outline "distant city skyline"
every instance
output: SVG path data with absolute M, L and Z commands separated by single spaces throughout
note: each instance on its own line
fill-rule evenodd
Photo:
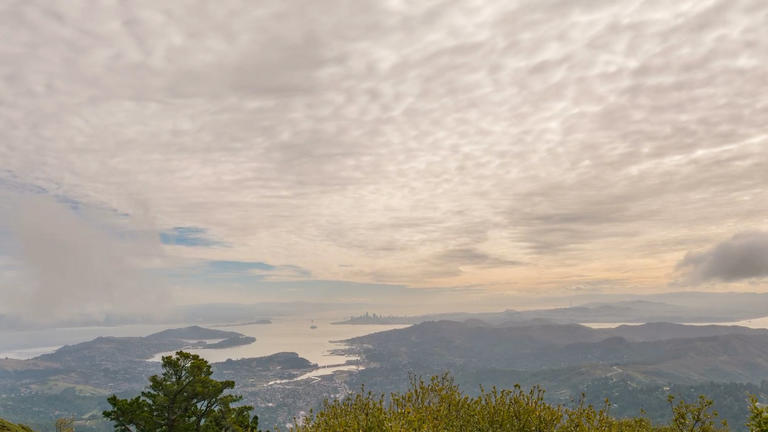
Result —
M 135 2 L 69 0 L 10 2 L 0 10 L 0 314 L 45 318 L 157 310 L 163 305 L 215 302 L 317 301 L 492 310 L 522 306 L 521 299 L 676 291 L 766 291 L 768 274 L 768 60 L 765 5 L 762 1 L 455 1 L 447 2 L 271 0 L 257 4 L 242 0 Z

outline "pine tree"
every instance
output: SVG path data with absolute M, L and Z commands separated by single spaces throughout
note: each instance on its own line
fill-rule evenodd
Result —
M 258 416 L 250 417 L 251 406 L 231 406 L 241 400 L 241 396 L 224 393 L 235 386 L 234 381 L 218 381 L 211 378 L 212 370 L 208 362 L 196 355 L 180 351 L 173 356 L 165 356 L 162 360 L 162 374 L 149 377 L 150 385 L 138 396 L 131 399 L 121 399 L 114 395 L 107 399 L 113 409 L 105 411 L 102 415 L 113 422 L 115 432 L 256 432 L 258 428 Z

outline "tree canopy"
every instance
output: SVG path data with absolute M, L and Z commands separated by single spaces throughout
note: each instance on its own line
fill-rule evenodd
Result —
M 162 357 L 162 373 L 149 378 L 149 385 L 140 395 L 130 399 L 121 399 L 114 395 L 107 399 L 112 409 L 105 411 L 102 415 L 113 422 L 114 430 L 120 432 L 254 432 L 258 430 L 258 417 L 249 415 L 253 408 L 245 405 L 232 406 L 242 400 L 241 396 L 228 393 L 236 384 L 232 381 L 218 381 L 212 378 L 212 370 L 208 362 L 197 355 L 179 351 L 175 355 Z

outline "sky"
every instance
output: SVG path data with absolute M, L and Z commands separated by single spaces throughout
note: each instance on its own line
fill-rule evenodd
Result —
M 604 293 L 646 293 L 672 291 L 768 291 L 768 4 L 761 0 L 582 0 L 425 0 L 221 1 L 0 0 L 0 313 L 45 317 L 149 310 L 165 304 L 304 300 L 496 309 L 516 308 L 518 298 Z

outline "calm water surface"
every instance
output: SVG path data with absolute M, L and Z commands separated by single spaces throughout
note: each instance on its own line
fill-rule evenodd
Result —
M 330 354 L 331 350 L 343 347 L 343 344 L 333 342 L 381 331 L 407 327 L 407 325 L 333 325 L 328 321 L 324 321 L 286 318 L 273 320 L 273 324 L 259 324 L 236 326 L 219 327 L 220 329 L 234 331 L 257 338 L 253 344 L 223 349 L 190 350 L 211 362 L 216 362 L 234 359 L 265 356 L 279 352 L 295 352 L 308 360 L 321 366 L 336 365 L 346 362 L 350 357 Z M 153 358 L 158 361 L 164 353 Z M 317 328 L 313 329 L 309 327 L 314 324 Z
M 333 355 L 329 352 L 344 345 L 332 342 L 377 332 L 404 327 L 408 325 L 331 325 L 329 320 L 311 320 L 296 318 L 274 319 L 272 324 L 257 324 L 220 327 L 210 326 L 206 327 L 238 332 L 257 339 L 253 344 L 223 349 L 191 350 L 212 362 L 251 357 L 259 357 L 281 352 L 294 352 L 320 366 L 336 365 L 346 362 L 350 357 Z M 141 325 L 106 327 L 88 327 L 22 331 L 0 331 L 0 358 L 6 357 L 24 359 L 54 351 L 62 346 L 87 341 L 99 336 L 145 336 L 165 329 L 185 326 L 183 325 Z M 154 360 L 159 360 L 162 354 L 158 354 Z M 316 329 L 309 328 L 314 324 Z

